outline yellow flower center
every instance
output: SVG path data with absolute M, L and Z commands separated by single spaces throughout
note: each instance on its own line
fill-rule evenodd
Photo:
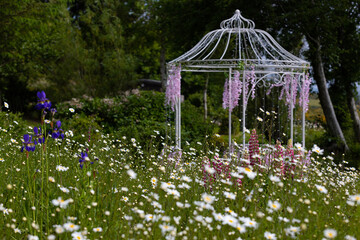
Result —
M 250 172 L 251 172 L 253 171 L 249 168 L 245 168 L 245 171 Z

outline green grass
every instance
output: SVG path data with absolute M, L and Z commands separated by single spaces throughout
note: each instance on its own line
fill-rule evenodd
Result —
M 48 136 L 46 146 L 37 145 L 35 152 L 29 152 L 29 158 L 19 150 L 22 144 L 22 133 L 32 133 L 26 124 L 21 131 L 9 120 L 1 123 L 0 138 L 0 162 L 2 177 L 0 181 L 0 202 L 4 214 L 0 214 L 0 222 L 3 227 L 0 235 L 0 239 L 27 239 L 28 235 L 37 236 L 42 240 L 52 235 L 57 239 L 72 239 L 73 232 L 66 231 L 59 233 L 53 225 L 58 225 L 57 230 L 63 229 L 65 224 L 70 222 L 79 228 L 79 239 L 141 239 L 238 239 L 263 239 L 265 232 L 275 233 L 278 239 L 291 239 L 286 229 L 293 225 L 297 239 L 320 239 L 324 237 L 324 230 L 331 228 L 337 230 L 338 238 L 342 239 L 347 235 L 360 238 L 360 199 L 353 207 L 347 203 L 350 195 L 360 194 L 359 171 L 346 167 L 346 163 L 334 164 L 330 157 L 313 154 L 312 164 L 305 168 L 298 166 L 296 171 L 297 177 L 283 177 L 274 166 L 266 170 L 253 168 L 257 175 L 253 180 L 249 178 L 236 167 L 246 165 L 235 160 L 229 163 L 228 173 L 237 173 L 243 176 L 241 185 L 228 183 L 222 173 L 216 174 L 216 178 L 211 187 L 204 188 L 202 162 L 207 158 L 213 159 L 218 149 L 213 146 L 198 144 L 186 147 L 183 151 L 181 159 L 170 157 L 170 151 L 161 152 L 163 137 L 155 133 L 145 151 L 134 139 L 122 138 L 116 139 L 108 135 L 101 134 L 99 141 L 77 142 L 68 137 L 61 141 L 55 141 Z M 88 147 L 89 160 L 95 163 L 87 162 L 81 170 L 78 160 L 80 152 L 85 152 Z M 246 231 L 242 233 L 233 225 L 217 220 L 215 216 L 238 222 Z M 270 210 L 268 205 L 270 200 L 279 202 L 282 206 L 277 210 Z M 52 201 L 60 198 L 68 202 L 66 208 L 54 205 Z M 248 219 L 256 222 L 257 227 L 243 226 Z M 214 198 L 212 204 L 206 204 L 205 192 Z M 279 175 L 281 183 L 271 181 L 269 175 Z M 58 165 L 68 167 L 68 171 L 56 171 Z M 136 178 L 130 178 L 128 172 L 131 168 L 136 174 Z M 315 184 L 327 189 L 327 193 L 319 191 Z M 162 183 L 167 183 L 175 187 L 161 188 Z M 235 194 L 235 199 L 228 198 L 226 192 Z M 102 232 L 94 232 L 93 228 L 102 229 Z M 152 179 L 156 179 L 157 185 L 152 185 Z M 55 182 L 49 181 L 50 176 Z M 235 220 L 230 219 L 231 213 Z

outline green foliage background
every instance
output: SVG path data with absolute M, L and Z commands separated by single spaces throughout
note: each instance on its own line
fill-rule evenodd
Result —
M 125 104 L 120 96 L 127 90 L 137 88 L 137 79 L 156 79 L 164 81 L 165 63 L 173 59 L 191 48 L 209 31 L 219 28 L 220 21 L 229 18 L 236 9 L 240 9 L 244 17 L 251 19 L 256 23 L 256 28 L 268 31 L 286 49 L 297 56 L 301 55 L 310 61 L 314 61 L 314 35 L 321 41 L 321 54 L 337 117 L 350 145 L 355 141 L 350 114 L 346 101 L 350 92 L 356 96 L 355 87 L 360 75 L 360 36 L 358 28 L 360 16 L 359 3 L 354 1 L 321 0 L 317 1 L 243 0 L 217 0 L 210 3 L 204 0 L 127 0 L 123 1 L 113 0 L 2 0 L 0 6 L 0 105 L 4 100 L 10 104 L 12 112 L 22 112 L 26 118 L 38 118 L 32 114 L 37 91 L 44 90 L 49 98 L 56 104 L 76 98 L 95 99 L 84 103 L 83 117 L 71 121 L 80 121 L 90 114 L 95 116 L 88 120 L 109 131 L 140 136 L 144 133 L 150 134 L 145 127 L 167 131 L 166 125 L 172 117 L 163 106 L 163 102 L 154 99 L 149 93 L 145 93 L 143 98 L 130 97 Z M 184 124 L 184 134 L 193 140 L 201 140 L 199 132 L 206 135 L 214 130 L 226 135 L 226 112 L 221 107 L 221 97 L 224 81 L 224 75 L 211 75 L 207 91 L 209 119 L 204 122 L 204 90 L 207 74 L 184 74 L 182 84 L 182 93 L 185 99 L 183 112 L 190 115 L 184 122 L 192 120 L 192 126 Z M 116 103 L 110 108 L 102 104 L 100 98 L 111 98 Z M 322 140 L 328 148 L 337 141 L 330 136 Z M 255 119 L 257 112 L 249 112 L 249 117 Z M 241 112 L 234 116 L 236 125 Z M 199 116 L 192 118 L 193 113 Z M 260 107 L 256 102 L 252 105 Z

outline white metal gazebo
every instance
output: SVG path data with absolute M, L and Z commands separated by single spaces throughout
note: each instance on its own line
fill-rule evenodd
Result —
M 229 76 L 229 100 L 231 97 L 231 88 L 233 79 L 235 74 L 242 79 L 242 94 L 241 98 L 242 108 L 242 131 L 245 132 L 246 128 L 246 109 L 248 100 L 251 94 L 251 90 L 257 86 L 264 86 L 270 88 L 287 86 L 290 98 L 289 104 L 290 126 L 290 137 L 293 142 L 293 111 L 296 98 L 294 99 L 294 91 L 304 91 L 307 78 L 305 72 L 310 66 L 309 62 L 299 58 L 290 53 L 283 48 L 266 32 L 255 28 L 254 22 L 245 18 L 241 15 L 239 10 L 236 10 L 234 15 L 229 19 L 222 21 L 219 29 L 212 31 L 207 34 L 190 50 L 184 54 L 168 63 L 168 77 L 173 73 L 174 66 L 178 66 L 179 71 L 192 72 L 227 72 Z M 180 84 L 177 89 L 177 94 L 173 101 L 174 110 L 175 110 L 176 147 L 181 149 L 181 115 Z M 302 119 L 302 144 L 305 148 L 305 113 L 307 110 L 307 105 L 303 104 Z M 231 145 L 231 106 L 229 106 L 229 148 Z M 245 134 L 243 134 L 243 145 L 245 148 Z M 168 87 L 173 83 L 168 78 Z M 250 92 L 246 87 L 251 87 Z

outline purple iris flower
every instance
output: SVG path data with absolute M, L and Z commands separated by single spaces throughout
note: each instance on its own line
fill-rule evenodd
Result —
M 51 108 L 50 111 L 52 115 L 53 117 L 57 111 L 56 108 Z
M 43 110 L 41 109 L 49 110 L 51 107 L 51 103 L 46 97 L 46 95 L 44 91 L 40 91 L 42 92 L 37 92 L 37 97 L 39 98 L 38 101 L 37 105 L 34 107 L 38 110 Z
M 56 127 L 53 129 L 52 136 L 53 139 L 56 139 L 60 137 L 63 139 L 64 139 L 64 134 L 62 129 L 61 128 L 61 121 L 57 121 L 56 123 Z
M 21 152 L 23 152 L 24 148 L 27 152 L 31 151 L 35 151 L 35 146 L 37 143 L 37 142 L 35 139 L 33 142 L 32 137 L 33 136 L 26 134 L 23 136 L 24 142 L 23 140 L 23 145 L 21 149 Z
M 91 161 L 89 157 L 88 158 L 88 154 L 87 152 L 83 153 L 85 152 L 81 152 L 81 155 L 78 157 L 80 157 L 79 161 L 80 165 L 80 168 L 83 169 L 83 167 L 84 163 L 89 162 L 91 163 L 89 164 L 94 164 L 94 161 Z M 95 160 L 98 160 L 96 157 Z
M 80 168 L 83 169 L 83 166 L 85 162 L 90 161 L 90 160 L 87 153 L 86 152 L 84 153 L 82 152 L 80 156 L 79 162 L 80 164 Z
M 45 138 L 41 132 L 41 128 L 34 127 L 34 134 L 36 138 L 37 138 L 39 143 L 42 144 L 45 142 Z

